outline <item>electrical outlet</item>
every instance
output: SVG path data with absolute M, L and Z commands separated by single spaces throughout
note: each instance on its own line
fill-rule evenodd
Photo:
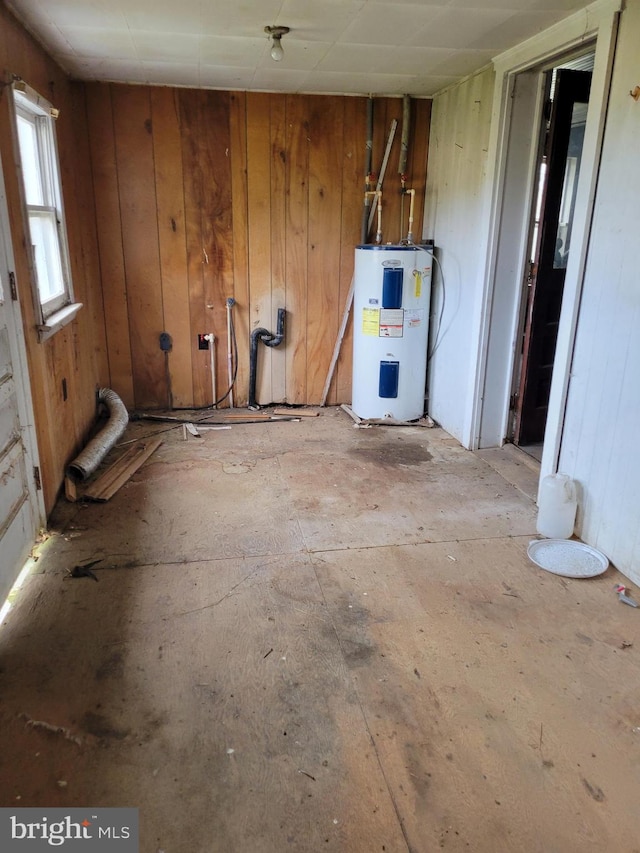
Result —
M 209 350 L 209 341 L 206 336 L 206 333 L 198 333 L 198 350 Z

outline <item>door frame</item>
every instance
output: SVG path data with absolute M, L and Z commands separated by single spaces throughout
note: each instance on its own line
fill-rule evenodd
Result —
M 548 396 L 544 406 L 544 417 L 537 411 L 542 407 L 540 397 L 540 360 L 543 354 L 545 334 L 543 330 L 551 323 L 558 324 L 561 302 L 554 301 L 554 294 L 559 290 L 562 298 L 567 265 L 556 266 L 558 232 L 564 196 L 569 150 L 573 132 L 574 107 L 576 103 L 587 105 L 589 100 L 592 72 L 562 67 L 545 72 L 549 88 L 554 72 L 557 76 L 552 100 L 545 101 L 551 108 L 543 123 L 544 140 L 538 153 L 536 169 L 541 176 L 543 160 L 546 160 L 545 177 L 538 179 L 540 208 L 536 245 L 528 249 L 526 261 L 532 258 L 531 267 L 526 273 L 527 287 L 522 289 L 520 315 L 524 320 L 521 342 L 522 352 L 517 347 L 512 384 L 512 388 L 517 384 L 512 406 L 513 414 L 508 427 L 506 438 L 519 446 L 542 443 L 548 407 Z M 571 185 L 571 223 L 574 217 L 577 183 Z M 533 239 L 538 203 L 536 199 L 536 210 L 532 213 L 529 225 L 529 232 Z M 582 140 L 579 147 L 579 160 L 581 165 L 585 125 L 582 121 Z M 557 328 L 554 336 L 552 360 L 554 359 L 557 336 Z M 557 312 L 550 306 L 557 305 Z
M 526 265 L 526 241 L 535 190 L 537 145 L 544 94 L 544 71 L 565 59 L 585 51 L 590 42 L 596 53 L 572 234 L 572 248 L 567 269 L 540 475 L 555 472 L 558 462 L 583 275 L 589 246 L 590 230 L 617 33 L 621 0 L 599 0 L 595 3 L 495 59 L 496 79 L 494 89 L 492 129 L 487 160 L 493 169 L 487 178 L 490 189 L 485 205 L 486 239 L 487 248 L 482 294 L 477 305 L 474 325 L 478 353 L 469 418 L 469 446 L 473 449 L 503 445 L 507 431 L 512 380 L 520 319 L 520 293 Z
M 0 154 L 0 234 L 7 270 L 3 270 L 4 295 L 9 339 L 22 443 L 24 448 L 27 486 L 34 522 L 38 526 L 34 531 L 34 542 L 39 529 L 46 527 L 46 513 L 42 489 L 37 489 L 33 474 L 35 467 L 40 468 L 33 401 L 30 381 L 21 307 L 19 298 L 14 300 L 8 290 L 7 272 L 15 272 L 15 266 L 2 159 Z M 16 575 L 22 567 L 16 566 Z M 0 601 L 0 608 L 4 602 Z

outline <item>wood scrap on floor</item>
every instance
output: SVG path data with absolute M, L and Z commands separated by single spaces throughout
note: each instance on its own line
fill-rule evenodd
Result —
M 394 418 L 385 418 L 379 419 L 375 418 L 365 419 L 359 417 L 348 404 L 343 404 L 339 407 L 353 419 L 355 427 L 365 428 L 373 426 L 414 426 L 426 428 L 432 428 L 437 426 L 430 416 L 426 415 L 417 420 L 407 421 L 398 420 Z
M 272 411 L 274 415 L 283 415 L 297 417 L 316 417 L 320 414 L 318 410 L 306 408 L 276 408 Z
M 243 412 L 234 411 L 222 415 L 222 419 L 225 421 L 249 420 L 254 421 L 266 421 L 271 419 L 271 415 L 267 413 L 260 413 L 249 411 Z
M 77 483 L 72 477 L 67 474 L 64 481 L 65 495 L 66 500 L 70 502 L 76 502 L 78 498 L 77 491 Z
M 84 494 L 84 498 L 100 502 L 106 502 L 117 492 L 159 447 L 162 443 L 162 439 L 154 439 L 149 441 L 140 441 L 130 447 L 125 453 L 91 484 Z

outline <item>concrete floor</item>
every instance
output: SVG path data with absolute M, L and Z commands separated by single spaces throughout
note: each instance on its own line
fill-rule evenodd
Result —
M 640 849 L 640 631 L 640 612 L 619 604 L 612 587 L 620 577 L 613 568 L 595 580 L 568 580 L 540 571 L 526 557 L 526 547 L 535 530 L 535 505 L 525 493 L 536 477 L 514 457 L 471 454 L 440 429 L 378 427 L 358 430 L 341 410 L 329 409 L 300 422 L 239 425 L 183 442 L 181 432 L 166 432 L 164 445 L 108 504 L 60 504 L 51 525 L 58 530 L 40 549 L 39 561 L 0 632 L 0 806 L 139 806 L 142 853 L 265 853 L 478 851 L 637 853 Z M 69 578 L 66 570 L 89 559 L 103 560 L 95 569 L 99 580 Z M 130 438 L 158 429 L 139 422 L 129 427 Z

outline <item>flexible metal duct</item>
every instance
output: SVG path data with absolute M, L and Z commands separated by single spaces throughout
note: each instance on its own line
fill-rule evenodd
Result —
M 90 441 L 76 458 L 68 466 L 68 474 L 85 481 L 95 470 L 102 460 L 124 432 L 129 420 L 127 409 L 117 394 L 111 389 L 103 388 L 98 391 L 98 401 L 104 403 L 109 413 L 109 420 L 99 433 Z

